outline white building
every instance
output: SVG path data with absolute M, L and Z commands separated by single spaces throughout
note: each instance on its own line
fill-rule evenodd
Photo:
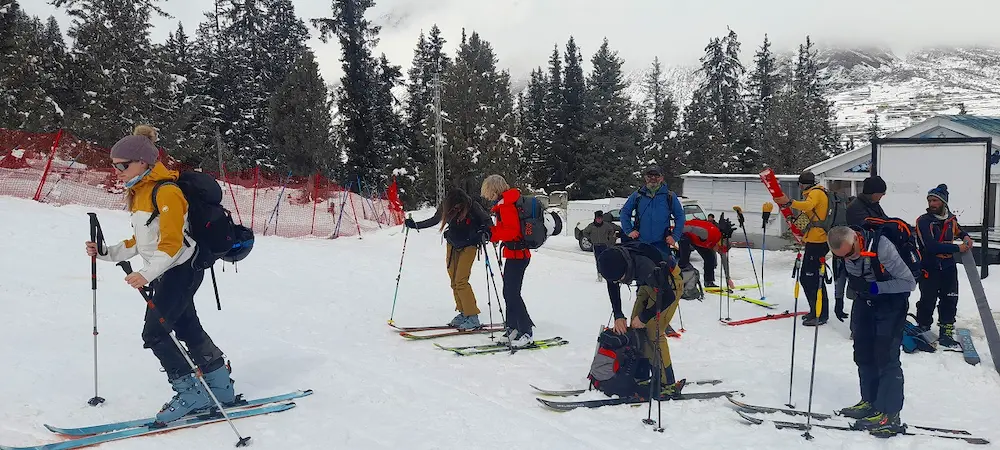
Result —
M 737 205 L 743 207 L 748 232 L 752 233 L 760 231 L 762 206 L 766 202 L 774 202 L 756 174 L 704 174 L 692 172 L 681 176 L 684 180 L 684 195 L 696 199 L 706 211 L 717 216 L 724 212 L 736 222 L 732 206 Z M 938 115 L 893 134 L 887 138 L 929 138 L 992 137 L 993 167 L 989 190 L 990 197 L 989 226 L 1000 222 L 1000 208 L 996 207 L 1000 177 L 1000 170 L 996 170 L 996 161 L 1000 159 L 1000 117 L 990 117 L 967 115 Z M 862 147 L 836 156 L 808 167 L 817 176 L 817 181 L 831 190 L 854 196 L 861 192 L 863 180 L 868 177 L 872 156 L 871 145 Z M 798 198 L 801 194 L 797 185 L 798 174 L 777 175 L 785 194 L 792 198 Z M 779 235 L 787 229 L 776 208 L 766 230 L 768 236 Z

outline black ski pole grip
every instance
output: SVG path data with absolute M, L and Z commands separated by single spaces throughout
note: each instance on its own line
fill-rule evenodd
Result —
M 738 220 L 742 228 L 744 225 L 745 219 L 742 210 L 739 206 L 735 206 L 733 207 L 734 211 L 738 214 Z

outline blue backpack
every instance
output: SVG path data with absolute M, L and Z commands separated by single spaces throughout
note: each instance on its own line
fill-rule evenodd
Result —
M 936 347 L 933 344 L 936 338 L 931 331 L 923 331 L 921 328 L 914 324 L 908 318 L 904 323 L 904 333 L 901 345 L 902 349 L 905 353 L 913 353 L 917 351 L 931 352 L 932 353 L 936 351 Z M 913 318 L 913 313 L 908 315 Z

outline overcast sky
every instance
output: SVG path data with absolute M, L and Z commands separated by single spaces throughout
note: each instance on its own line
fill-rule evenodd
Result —
M 792 50 L 810 34 L 819 45 L 885 45 L 902 52 L 929 45 L 1000 45 L 1000 33 L 996 29 L 996 20 L 1000 15 L 1000 0 L 967 0 L 956 4 L 958 11 L 951 10 L 938 0 L 519 0 L 376 0 L 376 7 L 368 12 L 368 18 L 383 27 L 378 48 L 394 63 L 408 68 L 418 35 L 437 22 L 451 48 L 458 43 L 462 27 L 477 32 L 494 46 L 501 68 L 509 68 L 514 79 L 523 78 L 533 67 L 544 66 L 555 43 L 562 49 L 569 36 L 574 35 L 583 52 L 585 66 L 605 36 L 630 68 L 648 65 L 656 55 L 666 64 L 696 65 L 709 38 L 727 34 L 727 25 L 739 33 L 744 61 L 750 61 L 766 32 L 778 50 Z M 161 43 L 180 20 L 192 37 L 210 0 L 164 0 L 160 6 L 174 18 L 154 18 L 153 40 Z M 319 42 L 315 29 L 309 26 L 314 37 L 309 44 L 316 52 L 325 81 L 331 83 L 341 76 L 339 44 Z M 69 25 L 68 16 L 48 4 L 50 0 L 20 0 L 26 13 L 44 17 L 55 14 L 65 32 Z M 302 19 L 329 16 L 331 0 L 291 0 Z

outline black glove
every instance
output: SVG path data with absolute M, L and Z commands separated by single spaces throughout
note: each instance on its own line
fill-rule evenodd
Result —
M 848 314 L 844 313 L 844 299 L 835 299 L 835 314 L 838 319 L 842 322 L 844 322 L 844 319 L 848 318 Z
M 406 218 L 404 222 L 405 226 L 408 228 L 416 229 L 416 225 L 415 221 L 411 218 Z
M 732 222 L 732 221 L 725 217 L 723 212 L 718 221 L 718 227 L 723 238 L 730 239 L 733 235 L 735 231 L 735 227 Z
M 479 230 L 479 234 L 482 240 L 482 242 L 490 242 L 491 237 L 491 233 L 489 229 L 484 227 L 485 228 L 483 228 Z
M 848 278 L 848 288 L 860 294 L 869 292 L 869 282 L 862 277 L 858 277 L 849 275 Z
M 670 266 L 665 262 L 660 262 L 656 268 L 655 267 L 651 275 L 651 284 L 654 288 L 663 290 L 664 289 L 672 289 L 672 275 Z

